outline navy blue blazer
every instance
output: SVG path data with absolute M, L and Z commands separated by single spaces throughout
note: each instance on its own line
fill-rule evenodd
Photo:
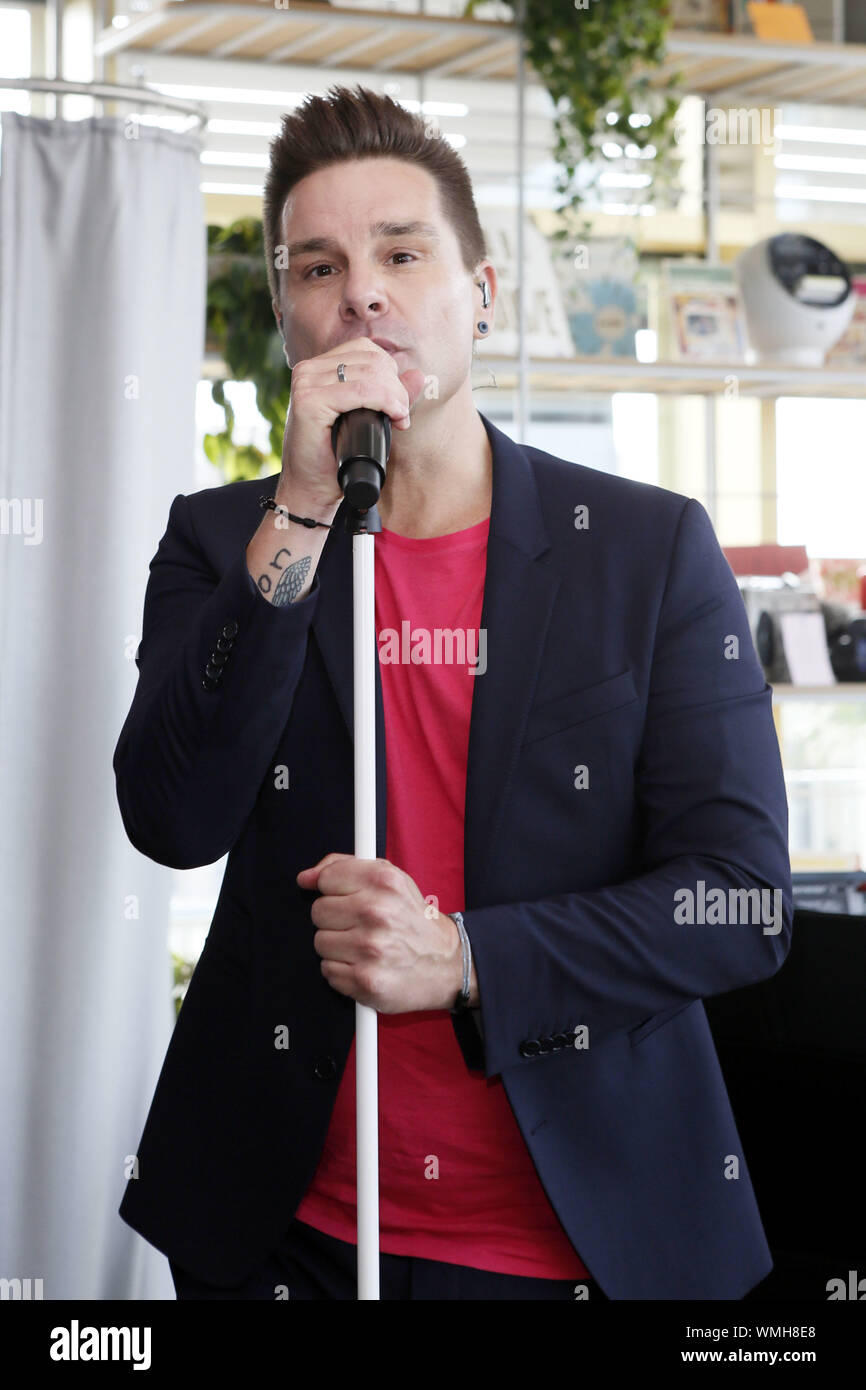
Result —
M 793 919 L 785 789 L 768 687 L 755 652 L 742 599 L 704 508 L 693 498 L 581 466 L 514 442 L 481 415 L 492 446 L 492 501 L 483 605 L 488 667 L 473 686 L 465 810 L 465 906 L 481 1000 L 477 1014 L 451 1017 L 467 1066 L 501 1080 L 545 1191 L 573 1245 L 609 1299 L 740 1299 L 772 1269 L 772 1262 L 702 1000 L 772 975 L 786 959 Z M 151 1243 L 202 1280 L 228 1286 L 248 1277 L 286 1230 L 316 1170 L 354 1030 L 354 1002 L 326 984 L 313 945 L 312 892 L 297 888 L 296 873 L 332 850 L 353 853 L 352 632 L 351 543 L 340 506 L 307 597 L 281 609 L 263 599 L 246 568 L 245 548 L 261 521 L 258 495 L 276 491 L 275 475 L 175 497 L 147 584 L 136 690 L 114 754 L 117 794 L 125 831 L 138 851 L 163 865 L 187 869 L 229 857 L 213 920 L 168 1048 L 119 1214 Z M 377 856 L 386 858 L 385 733 L 377 663 Z M 280 1027 L 289 1029 L 289 1048 L 274 1046 Z M 278 789 L 278 765 L 289 771 L 289 788 Z

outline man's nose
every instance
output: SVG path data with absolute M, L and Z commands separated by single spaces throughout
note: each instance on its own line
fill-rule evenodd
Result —
M 341 306 L 344 312 L 351 312 L 361 316 L 370 311 L 381 312 L 386 304 L 386 298 L 381 286 L 375 280 L 368 271 L 347 272 Z

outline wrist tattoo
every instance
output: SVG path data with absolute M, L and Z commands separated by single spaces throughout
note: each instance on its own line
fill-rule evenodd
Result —
M 303 588 L 310 568 L 311 556 L 305 555 L 286 567 L 280 562 L 281 556 L 290 556 L 291 552 L 284 547 L 279 550 L 270 563 L 270 567 L 277 570 L 279 574 L 271 601 L 274 607 L 288 606 L 295 600 Z M 267 572 L 259 577 L 258 586 L 263 594 L 269 594 L 272 587 L 272 580 Z

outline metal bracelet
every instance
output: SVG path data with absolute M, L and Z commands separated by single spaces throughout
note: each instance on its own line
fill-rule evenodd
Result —
M 469 1006 L 471 973 L 471 946 L 461 912 L 448 913 L 457 926 L 462 948 L 463 978 L 462 989 L 454 1008 L 465 1008 Z

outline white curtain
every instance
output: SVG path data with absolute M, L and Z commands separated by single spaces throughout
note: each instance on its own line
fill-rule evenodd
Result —
M 115 796 L 111 756 L 136 684 L 135 660 L 148 570 L 175 494 L 194 490 L 194 407 L 204 348 L 206 230 L 200 183 L 200 139 L 113 117 L 68 122 L 3 113 L 0 157 L 0 904 L 0 1277 L 43 1280 L 44 1299 L 158 1299 L 175 1297 L 167 1261 L 116 1215 L 125 1185 L 124 1159 L 134 1153 L 173 1024 L 168 928 L 172 871 L 139 855 L 125 837 Z

